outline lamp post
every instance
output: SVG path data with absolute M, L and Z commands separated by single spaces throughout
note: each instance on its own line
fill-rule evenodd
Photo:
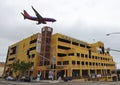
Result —
M 120 32 L 114 32 L 106 34 L 106 36 L 110 36 L 112 34 L 120 34 Z
M 52 57 L 52 66 L 53 76 L 52 80 L 54 80 L 54 70 L 55 68 L 54 63 L 56 60 L 56 58 L 54 57 Z
M 106 34 L 106 36 L 110 36 L 112 34 L 120 34 L 120 32 L 114 32 Z M 120 50 L 112 49 L 108 48 L 109 51 L 113 51 L 120 52 Z M 117 74 L 117 70 L 115 70 L 115 75 L 116 73 Z M 117 77 L 114 79 L 117 80 Z M 117 64 L 116 61 L 115 63 Z M 117 75 L 116 75 L 116 76 L 117 76 Z
M 106 36 L 110 36 L 112 34 L 120 34 L 120 32 L 114 32 L 106 34 Z M 109 48 L 106 50 L 111 51 L 115 51 L 120 52 L 120 50 L 112 49 Z

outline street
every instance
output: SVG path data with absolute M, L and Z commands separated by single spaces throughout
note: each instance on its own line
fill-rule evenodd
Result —
M 57 85 L 55 84 L 60 85 L 120 85 L 120 81 L 114 82 L 107 82 L 93 81 L 80 82 L 78 81 L 70 81 L 66 82 L 62 81 L 58 81 L 54 80 L 55 81 L 47 80 L 36 81 L 28 82 L 14 81 L 7 81 L 3 79 L 0 79 L 0 85 Z

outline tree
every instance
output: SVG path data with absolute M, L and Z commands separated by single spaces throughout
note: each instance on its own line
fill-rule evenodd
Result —
M 30 69 L 33 65 L 33 63 L 32 62 L 28 62 L 22 61 L 21 62 L 18 60 L 14 62 L 13 63 L 11 67 L 16 76 L 19 75 L 20 76 L 25 75 L 25 72 Z
M 20 70 L 23 74 L 24 76 L 25 74 L 25 72 L 30 69 L 33 65 L 32 62 L 27 62 L 27 63 L 23 61 L 21 61 L 20 64 Z
M 14 62 L 13 61 L 12 67 L 11 65 L 12 71 L 16 74 L 14 75 L 18 75 L 20 73 L 19 70 L 20 72 L 20 67 L 19 60 L 18 60 Z

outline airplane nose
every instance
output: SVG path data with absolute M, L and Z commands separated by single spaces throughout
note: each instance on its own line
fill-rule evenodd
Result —
M 56 22 L 55 18 L 54 21 L 55 22 Z

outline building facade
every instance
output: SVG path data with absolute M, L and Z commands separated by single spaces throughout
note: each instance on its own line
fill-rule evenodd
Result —
M 4 71 L 4 67 L 5 63 L 4 62 L 0 62 L 0 77 L 2 77 Z
M 100 41 L 91 44 L 74 38 L 61 34 L 57 33 L 52 35 L 52 33 L 53 29 L 49 27 L 43 27 L 40 33 L 35 34 L 21 41 L 10 46 L 9 45 L 6 61 L 5 70 L 5 74 L 10 72 L 11 70 L 11 64 L 18 59 L 22 61 L 23 60 L 27 62 L 29 62 L 27 61 L 33 62 L 33 66 L 30 70 L 32 73 L 32 75 L 35 79 L 38 73 L 42 74 L 41 75 L 41 79 L 49 79 L 49 73 L 51 70 L 54 74 L 54 78 L 56 79 L 60 76 L 63 78 L 65 76 L 75 79 L 86 78 L 100 76 L 112 75 L 116 69 L 116 66 L 112 56 L 110 55 L 108 50 L 106 49 L 105 48 L 104 43 Z

